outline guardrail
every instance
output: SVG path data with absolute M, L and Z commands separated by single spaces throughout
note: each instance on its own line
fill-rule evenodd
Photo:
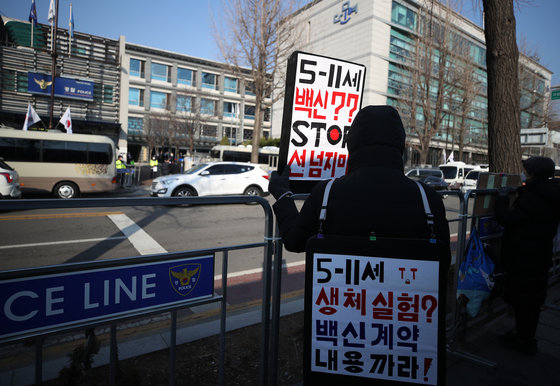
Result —
M 179 308 L 221 301 L 220 330 L 219 382 L 224 385 L 225 337 L 226 326 L 227 276 L 228 251 L 250 248 L 263 248 L 263 283 L 261 325 L 262 333 L 260 352 L 259 385 L 276 385 L 281 292 L 282 258 L 282 245 L 277 228 L 273 230 L 274 224 L 271 207 L 266 199 L 253 196 L 232 196 L 226 197 L 143 198 L 130 198 L 55 200 L 26 200 L 0 201 L 0 211 L 8 210 L 12 211 L 39 209 L 99 207 L 121 207 L 175 205 L 213 205 L 259 203 L 263 209 L 265 225 L 263 242 L 251 244 L 234 245 L 193 251 L 186 251 L 124 259 L 108 260 L 91 263 L 70 264 L 48 267 L 37 270 L 17 270 L 0 272 L 0 282 L 42 274 L 48 274 L 131 265 L 140 262 L 158 262 L 172 260 L 178 257 L 192 257 L 201 254 L 223 253 L 222 274 L 222 295 L 186 303 L 154 308 L 137 313 L 138 312 L 41 331 L 37 331 L 8 339 L 0 339 L 0 345 L 20 341 L 36 340 L 35 375 L 36 384 L 42 384 L 42 341 L 48 336 L 66 331 L 107 324 L 111 325 L 110 365 L 109 384 L 114 384 L 117 358 L 116 322 L 141 314 L 171 312 L 170 341 L 170 384 L 173 385 L 177 318 L 176 312 Z M 458 233 L 456 245 L 454 270 L 451 277 L 451 293 L 447 295 L 456 298 L 458 268 L 464 259 L 468 222 L 477 218 L 468 213 L 469 200 L 476 194 L 491 194 L 497 192 L 494 188 L 483 190 L 471 190 L 464 194 L 459 191 L 450 191 L 440 192 L 441 195 L 456 196 L 459 200 L 458 218 L 448 219 L 449 223 L 458 222 Z M 494 363 L 460 350 L 455 344 L 456 334 L 460 327 L 459 311 L 455 301 L 451 301 L 452 307 L 448 312 L 447 329 L 448 351 L 483 365 L 493 366 Z M 557 259 L 551 273 L 560 274 L 559 263 Z M 295 199 L 304 199 L 308 195 L 294 195 Z
M 269 367 L 275 367 L 275 363 L 270 364 L 269 358 L 270 308 L 272 255 L 274 248 L 272 210 L 267 200 L 257 196 L 231 196 L 224 197 L 144 198 L 79 199 L 67 200 L 17 200 L 0 202 L 0 211 L 11 211 L 41 209 L 68 208 L 121 207 L 175 205 L 213 205 L 257 203 L 262 207 L 264 214 L 264 234 L 263 241 L 258 243 L 235 245 L 192 251 L 186 251 L 85 263 L 64 264 L 36 269 L 13 270 L 0 272 L 0 283 L 47 275 L 61 274 L 130 266 L 136 264 L 145 264 L 170 261 L 179 258 L 190 258 L 206 254 L 223 253 L 222 268 L 222 296 L 218 296 L 214 293 L 209 297 L 192 301 L 178 302 L 171 304 L 156 305 L 139 310 L 134 310 L 116 315 L 103 316 L 90 320 L 72 322 L 59 326 L 50 326 L 0 338 L 0 344 L 4 344 L 34 340 L 36 346 L 35 353 L 35 384 L 40 385 L 42 381 L 42 356 L 44 339 L 52 335 L 73 330 L 93 327 L 109 324 L 111 329 L 110 338 L 110 371 L 108 384 L 115 385 L 117 356 L 116 323 L 140 315 L 147 315 L 157 313 L 171 312 L 170 343 L 170 368 L 169 383 L 173 386 L 177 319 L 176 315 L 177 309 L 221 301 L 220 327 L 219 384 L 224 385 L 225 337 L 226 325 L 227 279 L 228 251 L 251 248 L 263 248 L 263 284 L 261 322 L 262 334 L 260 353 L 259 384 L 265 385 L 269 376 Z

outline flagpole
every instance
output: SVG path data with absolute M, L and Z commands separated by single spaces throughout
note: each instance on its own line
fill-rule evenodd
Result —
M 56 0 L 55 13 L 54 32 L 52 42 L 53 42 L 52 53 L 51 82 L 52 80 L 51 89 L 51 96 L 50 111 L 49 130 L 53 129 L 54 100 L 55 89 L 56 67 L 56 59 L 57 55 L 56 48 L 56 39 L 58 24 L 58 10 L 59 0 Z
M 68 55 L 71 56 L 72 37 L 73 33 L 73 25 L 70 25 L 72 22 L 73 17 L 72 14 L 72 3 L 70 3 L 70 15 L 69 32 L 69 48 Z M 72 30 L 71 32 L 70 30 L 71 28 Z
M 34 38 L 33 40 L 34 32 L 34 24 L 35 23 L 31 22 L 31 48 L 33 48 L 33 42 Z

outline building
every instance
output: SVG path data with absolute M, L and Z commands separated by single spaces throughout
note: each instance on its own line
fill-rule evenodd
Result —
M 365 65 L 367 72 L 362 105 L 387 104 L 396 107 L 401 113 L 407 131 L 408 161 L 410 165 L 422 163 L 436 165 L 443 162 L 446 154 L 456 153 L 454 159 L 470 162 L 487 162 L 487 87 L 484 31 L 466 18 L 444 7 L 438 2 L 431 3 L 413 0 L 314 0 L 292 15 L 303 30 L 301 51 L 345 60 Z M 521 128 L 536 128 L 545 126 L 551 78 L 551 72 L 531 58 L 520 55 Z M 273 105 L 273 137 L 280 136 L 283 99 Z M 433 131 L 425 135 L 427 126 Z M 421 156 L 421 148 L 425 148 L 423 160 Z M 417 96 L 411 99 L 413 89 Z
M 129 151 L 136 160 L 147 160 L 151 155 L 164 153 L 189 154 L 193 152 L 207 152 L 225 137 L 234 145 L 251 140 L 254 128 L 255 98 L 251 90 L 250 70 L 246 69 L 239 74 L 221 63 L 163 50 L 125 42 L 121 36 L 120 47 L 122 68 L 121 73 L 122 102 L 120 106 L 120 120 L 124 133 L 127 133 Z M 262 137 L 266 138 L 270 137 L 271 121 L 270 109 L 266 109 L 262 129 Z
M 57 68 L 52 123 L 54 128 L 64 130 L 63 126 L 57 123 L 70 106 L 73 132 L 106 135 L 117 141 L 120 135 L 121 127 L 119 122 L 120 80 L 119 46 L 118 41 L 92 35 L 75 32 L 72 39 L 67 30 L 59 29 L 57 39 Z M 33 106 L 43 121 L 33 126 L 39 129 L 47 129 L 49 125 L 51 100 L 49 81 L 52 72 L 51 35 L 50 26 L 40 24 L 34 27 L 31 40 L 31 23 L 12 19 L 2 16 L 0 27 L 0 122 L 8 127 L 21 128 L 24 122 L 28 104 Z M 126 147 L 126 143 L 121 141 L 120 145 Z
M 64 130 L 58 123 L 67 108 L 71 109 L 73 132 L 107 135 L 114 140 L 122 154 L 129 154 L 136 161 L 147 161 L 151 154 L 171 154 L 206 153 L 226 136 L 231 145 L 251 140 L 254 128 L 255 98 L 251 90 L 250 70 L 242 68 L 239 74 L 221 63 L 126 42 L 123 35 L 117 40 L 76 32 L 71 38 L 68 30 L 59 28 L 57 34 L 57 69 L 53 110 L 53 125 L 55 129 Z M 32 29 L 31 23 L 2 16 L 0 31 L 0 123 L 10 127 L 22 128 L 29 103 L 35 109 L 43 121 L 33 125 L 33 129 L 46 130 L 49 126 L 51 99 L 49 82 L 52 70 L 51 26 L 39 24 Z M 271 129 L 271 111 L 265 108 L 261 136 L 268 139 Z

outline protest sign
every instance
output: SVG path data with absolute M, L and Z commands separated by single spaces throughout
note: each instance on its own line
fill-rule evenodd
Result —
M 445 290 L 443 282 L 445 274 L 441 269 L 438 259 L 442 247 L 441 243 L 434 244 L 426 240 L 382 239 L 366 242 L 330 238 L 331 240 L 312 239 L 309 244 L 306 265 L 304 384 L 371 384 L 372 380 L 376 380 L 374 384 L 414 384 L 437 385 L 444 384 L 445 332 Z
M 344 175 L 347 168 L 348 154 L 346 146 L 346 136 L 354 117 L 361 107 L 366 71 L 365 66 L 337 59 L 300 52 L 294 52 L 289 59 L 288 64 L 279 159 L 279 170 L 282 171 L 286 165 L 290 168 L 291 187 L 294 192 L 308 192 L 316 182 Z

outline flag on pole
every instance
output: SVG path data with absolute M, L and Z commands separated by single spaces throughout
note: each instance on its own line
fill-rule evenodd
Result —
M 70 10 L 69 29 L 69 50 L 68 54 L 71 55 L 72 43 L 72 41 L 74 33 L 74 20 L 73 16 L 72 3 L 70 3 Z
M 73 39 L 74 29 L 74 21 L 72 7 L 72 3 L 70 3 L 70 12 L 69 27 L 69 31 L 70 37 L 72 37 Z
M 454 162 L 454 152 L 452 151 L 450 155 L 449 154 L 448 162 Z
M 32 2 L 29 17 L 29 22 L 30 22 L 35 26 L 37 26 L 37 15 L 35 3 L 35 0 L 32 0 Z
M 31 126 L 35 123 L 41 121 L 40 117 L 38 115 L 29 102 L 23 127 L 23 130 L 26 131 Z
M 446 154 L 446 150 L 444 148 L 443 151 L 443 163 L 445 163 L 447 158 Z
M 34 26 L 37 26 L 37 15 L 36 11 L 35 0 L 32 0 L 32 2 L 30 12 L 28 19 L 31 24 L 31 27 L 30 44 L 33 49 L 34 43 Z
M 64 125 L 65 128 L 67 133 L 71 134 L 72 132 L 72 125 L 70 108 L 69 106 L 66 111 L 60 120 L 60 123 Z
M 48 14 L 48 20 L 51 25 L 52 26 L 53 26 L 55 18 L 55 9 L 54 0 L 51 0 L 50 2 Z

